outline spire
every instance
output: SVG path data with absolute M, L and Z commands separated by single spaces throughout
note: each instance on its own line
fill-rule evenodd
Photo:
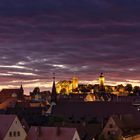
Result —
M 53 82 L 52 91 L 51 98 L 51 102 L 55 102 L 55 104 L 57 100 L 57 96 L 55 82 L 55 73 L 53 73 Z
M 21 83 L 20 91 L 21 89 L 23 92 L 23 87 Z
M 22 84 L 21 85 L 19 91 L 18 97 L 19 99 L 23 99 L 24 97 L 24 90 Z

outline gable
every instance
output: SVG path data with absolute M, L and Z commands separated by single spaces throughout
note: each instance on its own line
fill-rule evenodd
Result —
M 23 127 L 22 126 L 22 125 L 17 117 L 16 117 L 10 127 L 4 139 L 5 140 L 25 140 L 25 139 L 27 135 Z
M 77 131 L 78 130 L 76 130 L 72 140 L 80 140 L 80 137 Z
M 102 135 L 104 133 L 105 134 L 109 132 L 109 131 L 112 132 L 110 131 L 115 132 L 121 131 L 121 130 L 113 119 L 114 118 L 110 117 L 104 128 L 102 132 Z
M 0 138 L 2 138 L 2 140 L 5 136 L 7 132 L 10 127 L 16 116 L 14 115 L 0 115 Z

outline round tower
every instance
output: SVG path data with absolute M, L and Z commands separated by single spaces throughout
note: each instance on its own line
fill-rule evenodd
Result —
M 104 87 L 105 78 L 102 72 L 99 77 L 99 85 L 100 87 Z

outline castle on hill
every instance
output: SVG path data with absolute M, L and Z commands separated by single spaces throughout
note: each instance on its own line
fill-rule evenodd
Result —
M 74 91 L 72 90 L 76 90 L 74 89 L 78 88 L 78 78 L 77 77 L 73 77 L 72 80 L 67 80 L 59 81 L 56 85 L 56 89 L 57 93 L 61 93 L 68 94 L 72 92 Z

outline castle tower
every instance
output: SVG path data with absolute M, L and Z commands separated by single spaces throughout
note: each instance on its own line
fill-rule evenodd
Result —
M 105 78 L 102 72 L 99 77 L 99 84 L 101 86 L 99 87 L 104 86 Z
M 78 78 L 74 76 L 72 79 L 72 89 L 76 89 L 78 86 Z
M 105 78 L 102 72 L 99 77 L 99 89 L 100 91 L 104 91 L 105 89 L 104 85 L 105 81 Z
M 52 102 L 56 103 L 57 101 L 57 95 L 55 83 L 55 74 L 53 72 L 53 83 L 51 97 L 51 102 Z

